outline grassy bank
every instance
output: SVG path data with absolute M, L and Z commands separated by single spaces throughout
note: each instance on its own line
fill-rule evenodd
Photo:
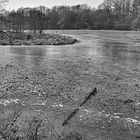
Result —
M 26 33 L 12 33 L 14 32 L 10 33 L 11 38 L 9 40 L 9 37 L 0 35 L 0 45 L 12 45 L 10 44 L 15 45 L 62 45 L 73 44 L 77 42 L 77 40 L 72 38 L 73 37 L 58 35 L 60 34 L 48 34 L 50 33 L 44 34 L 46 33 L 42 34 L 38 34 Z

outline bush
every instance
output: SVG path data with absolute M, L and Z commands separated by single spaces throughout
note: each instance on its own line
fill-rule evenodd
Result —
M 114 26 L 114 30 L 130 30 L 131 28 L 131 26 L 124 23 L 119 23 Z

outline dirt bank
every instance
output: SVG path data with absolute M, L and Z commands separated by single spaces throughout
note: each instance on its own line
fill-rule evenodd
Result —
M 58 35 L 60 34 L 39 34 L 23 33 L 11 33 L 8 35 L 11 35 L 11 39 L 7 38 L 7 36 L 0 36 L 0 45 L 62 45 L 73 44 L 77 42 L 77 40 L 72 38 L 73 37 Z

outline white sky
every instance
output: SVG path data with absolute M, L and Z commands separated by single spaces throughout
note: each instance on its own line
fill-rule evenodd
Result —
M 102 0 L 85 0 L 87 1 L 83 0 L 9 0 L 8 5 L 7 3 L 6 9 L 10 10 L 15 9 L 15 10 L 21 7 L 32 7 L 41 6 L 39 5 L 45 6 L 49 8 L 52 8 L 53 6 L 66 5 L 71 5 L 69 6 L 73 5 L 82 4 L 87 4 L 92 7 L 96 7 L 104 1 Z

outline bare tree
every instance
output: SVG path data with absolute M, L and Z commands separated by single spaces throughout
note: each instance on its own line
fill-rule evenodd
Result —
M 4 9 L 5 4 L 10 0 L 0 0 L 0 22 L 4 24 L 5 26 L 9 21 L 4 18 L 3 14 L 5 10 Z M 2 29 L 4 28 L 0 28 L 0 34 L 3 36 L 7 36 L 9 39 L 10 44 L 12 45 L 12 41 L 10 40 L 12 40 L 12 36 L 8 33 L 6 33 L 8 32 Z
M 7 0 L 0 0 L 0 15 L 4 10 L 4 5 L 9 1 Z

